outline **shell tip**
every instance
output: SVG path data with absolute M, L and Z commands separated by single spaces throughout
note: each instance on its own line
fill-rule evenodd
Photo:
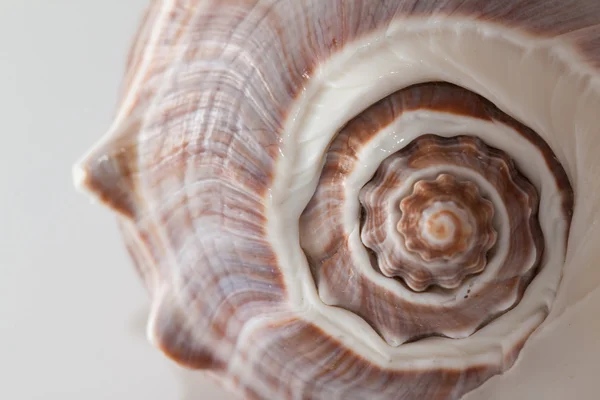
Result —
M 93 202 L 100 202 L 126 218 L 134 218 L 138 206 L 137 201 L 135 184 L 132 177 L 132 170 L 135 160 L 134 150 L 125 151 L 122 147 L 110 143 L 102 147 L 95 147 L 72 167 L 72 178 L 75 189 L 91 198 Z
M 89 175 L 86 168 L 84 167 L 84 163 L 80 162 L 74 164 L 72 168 L 72 176 L 73 184 L 76 190 L 80 192 L 86 192 L 86 188 L 87 184 L 86 183 L 89 179 Z

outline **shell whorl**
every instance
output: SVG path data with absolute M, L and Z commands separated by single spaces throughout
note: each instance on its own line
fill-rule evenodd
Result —
M 382 161 L 373 178 L 363 185 L 352 181 L 352 176 L 364 160 L 372 159 L 367 147 L 384 129 L 415 112 L 446 110 L 453 105 L 455 115 L 491 121 L 509 120 L 517 128 L 514 133 L 530 138 L 531 153 L 538 152 L 549 162 L 548 169 L 559 171 L 556 176 L 549 172 L 566 207 L 571 207 L 571 189 L 564 173 L 547 146 L 537 147 L 542 142 L 537 134 L 506 116 L 484 99 L 456 86 L 438 83 L 417 85 L 395 93 L 372 106 L 342 129 L 331 145 L 317 189 L 300 219 L 300 241 L 309 261 L 322 299 L 328 304 L 345 308 L 359 315 L 377 330 L 391 346 L 434 335 L 456 338 L 468 338 L 480 327 L 515 305 L 538 268 L 544 249 L 544 238 L 538 219 L 538 195 L 535 187 L 521 175 L 514 163 L 504 152 L 487 146 L 474 130 L 469 136 L 447 136 L 421 135 Z M 431 229 L 439 229 L 439 225 L 459 236 L 441 243 L 432 243 Z M 356 212 L 348 198 L 356 195 L 351 186 L 361 186 L 358 196 L 363 209 Z M 374 278 L 372 271 L 387 277 L 401 277 L 394 283 Z M 366 251 L 352 237 L 357 228 Z M 356 217 L 352 224 L 341 222 L 352 218 L 352 212 Z M 430 292 L 419 295 L 413 292 L 425 292 L 428 287 L 435 287 Z M 491 127 L 489 135 L 500 134 Z M 443 221 L 434 220 L 441 212 Z
M 576 246 L 586 235 L 586 219 L 595 218 L 598 192 L 591 177 L 600 167 L 592 147 L 599 145 L 595 115 L 600 106 L 600 4 L 583 1 L 378 1 L 156 0 L 150 5 L 129 55 L 120 108 L 108 135 L 75 167 L 77 183 L 117 212 L 126 244 L 154 303 L 147 331 L 151 340 L 168 355 L 187 367 L 209 370 L 227 387 L 246 398 L 359 399 L 459 399 L 491 378 L 511 368 L 531 334 L 541 325 L 553 306 L 559 285 L 578 284 L 594 246 Z

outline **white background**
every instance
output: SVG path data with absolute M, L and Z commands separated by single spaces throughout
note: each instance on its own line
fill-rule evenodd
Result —
M 112 214 L 73 190 L 70 167 L 108 128 L 114 112 L 127 50 L 147 0 L 0 0 L 0 185 L 0 399 L 5 400 L 130 400 L 211 400 L 231 398 L 195 373 L 185 373 L 147 343 L 144 332 L 148 301 L 121 242 Z M 600 354 L 600 290 L 594 290 L 541 333 L 527 342 L 528 355 L 504 375 L 493 378 L 480 389 L 466 397 L 471 400 L 598 399 L 597 379 Z
M 117 400 L 126 399 L 163 400 L 222 399 L 222 392 L 196 375 L 185 374 L 147 343 L 144 330 L 148 303 L 146 296 L 123 247 L 112 214 L 73 190 L 70 167 L 108 127 L 113 116 L 128 47 L 147 0 L 0 0 L 0 117 L 1 121 L 0 180 L 0 400 Z

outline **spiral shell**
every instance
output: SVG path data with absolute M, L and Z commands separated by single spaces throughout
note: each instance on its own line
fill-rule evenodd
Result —
M 515 305 L 538 268 L 544 249 L 544 236 L 538 220 L 538 197 L 535 187 L 519 173 L 513 160 L 500 150 L 488 147 L 478 136 L 492 140 L 491 135 L 503 137 L 493 124 L 501 121 L 512 125 L 514 135 L 530 140 L 529 159 L 538 151 L 541 165 L 547 163 L 547 177 L 563 208 L 555 211 L 568 221 L 572 205 L 571 188 L 565 173 L 538 135 L 506 116 L 485 100 L 456 86 L 444 84 L 417 85 L 394 93 L 363 112 L 340 132 L 331 145 L 316 191 L 300 219 L 300 241 L 312 268 L 321 298 L 325 303 L 345 308 L 360 316 L 377 330 L 389 344 L 394 346 L 418 338 L 435 335 L 457 338 L 467 338 L 483 325 Z M 405 122 L 412 125 L 411 114 L 443 110 L 443 116 L 452 107 L 452 115 L 487 121 L 467 136 L 437 137 L 425 134 L 417 137 L 407 145 L 386 131 Z M 566 230 L 547 233 L 551 243 L 559 244 L 547 250 L 549 257 L 564 257 L 556 252 L 566 241 Z M 374 173 L 359 167 L 364 159 L 379 167 L 369 182 L 363 180 Z M 358 227 L 360 212 L 356 211 L 358 199 L 363 205 L 364 223 Z M 438 289 L 418 295 L 432 285 Z M 410 132 L 409 125 L 394 131 Z M 401 278 L 399 283 L 380 276 Z M 363 247 L 368 248 L 372 255 L 370 260 Z M 379 139 L 393 143 L 374 143 Z M 451 128 L 447 135 L 458 134 Z
M 549 1 L 418 0 L 346 1 L 294 0 L 156 0 L 150 5 L 129 54 L 120 108 L 106 137 L 74 167 L 76 184 L 114 209 L 133 261 L 153 300 L 147 334 L 152 342 L 174 360 L 187 367 L 205 370 L 244 399 L 457 399 L 512 367 L 531 334 L 542 324 L 554 306 L 557 289 L 576 284 L 595 256 L 592 241 L 583 240 L 598 216 L 598 189 L 592 174 L 600 171 L 596 114 L 600 106 L 600 3 L 581 0 Z

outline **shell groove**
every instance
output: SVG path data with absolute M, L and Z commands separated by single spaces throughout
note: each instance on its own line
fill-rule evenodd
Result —
M 543 322 L 552 306 L 563 274 L 573 283 L 592 259 L 593 246 L 571 247 L 586 235 L 586 219 L 596 217 L 598 198 L 591 174 L 600 171 L 595 115 L 600 107 L 600 3 L 585 1 L 423 1 L 154 0 L 147 11 L 128 58 L 120 107 L 110 132 L 75 168 L 77 184 L 116 210 L 127 246 L 154 303 L 148 327 L 149 338 L 168 355 L 187 367 L 207 369 L 241 397 L 263 399 L 457 399 L 510 368 L 533 331 Z M 384 178 L 396 181 L 387 191 L 378 182 Z

